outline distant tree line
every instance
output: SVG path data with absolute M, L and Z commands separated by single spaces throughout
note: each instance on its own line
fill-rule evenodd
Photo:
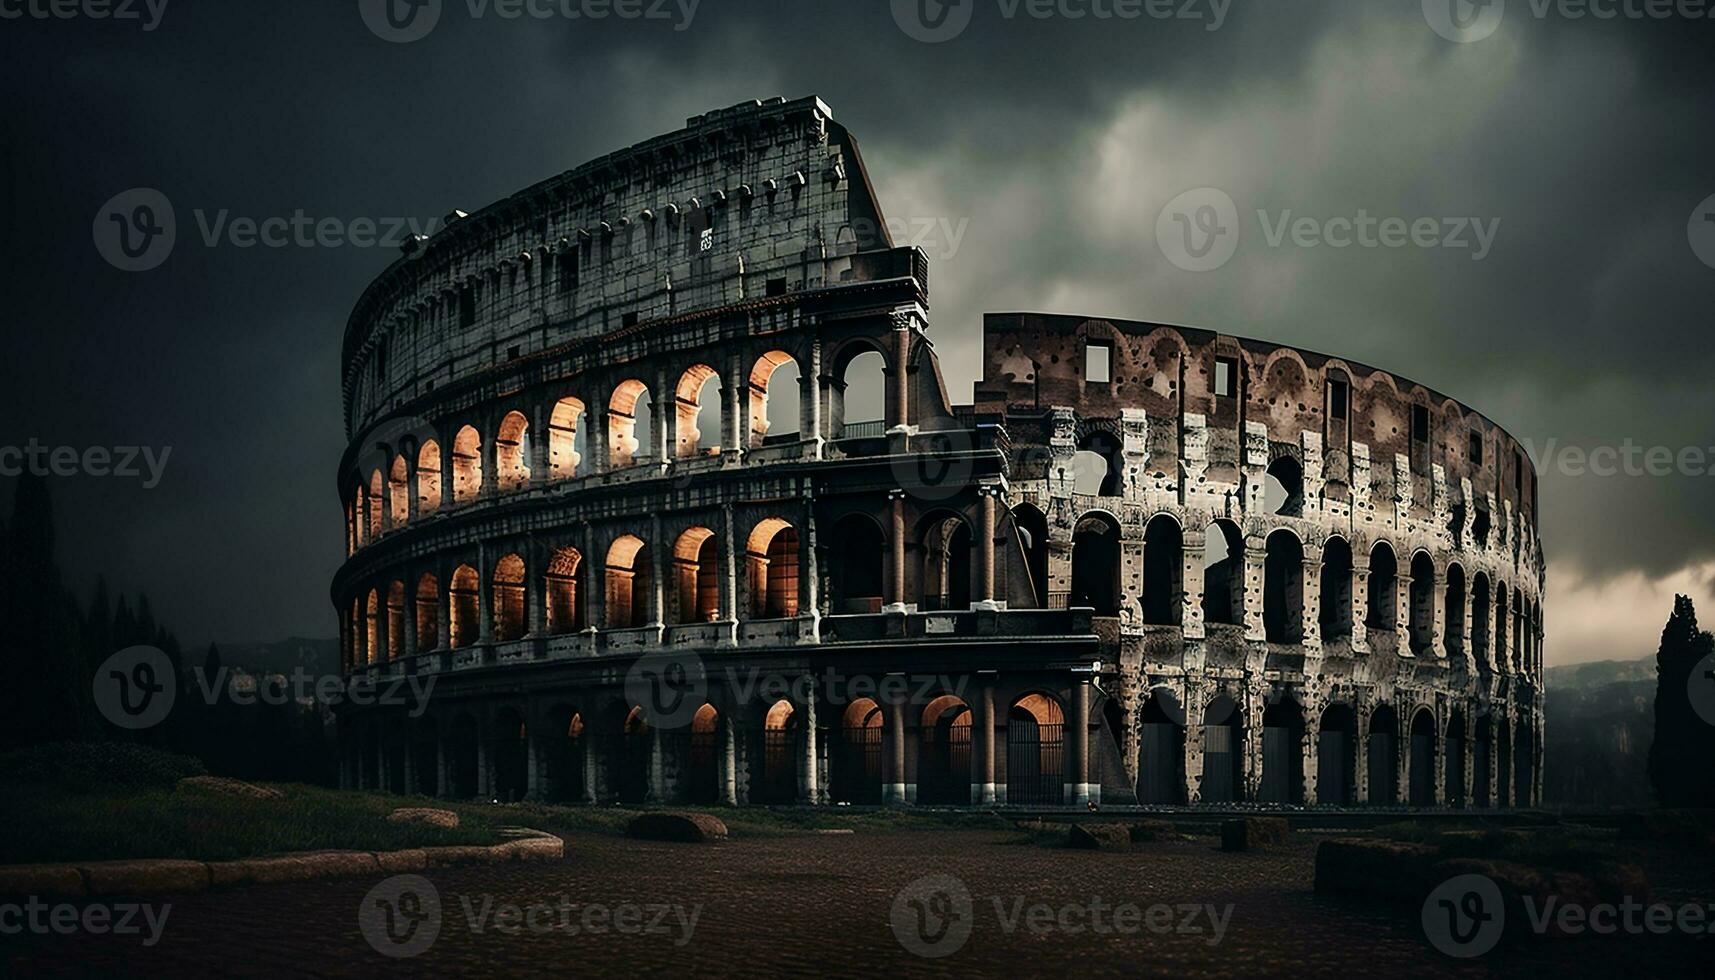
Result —
M 98 579 L 87 605 L 81 605 L 66 584 L 56 559 L 53 509 L 46 480 L 26 474 L 18 479 L 11 515 L 0 520 L 0 662 L 4 662 L 5 682 L 0 684 L 0 751 L 67 741 L 131 740 L 200 757 L 212 772 L 246 778 L 328 783 L 334 772 L 333 754 L 321 709 L 294 704 L 238 703 L 223 695 L 210 703 L 202 690 L 222 676 L 222 655 L 212 643 L 203 656 L 188 663 L 176 634 L 156 620 L 146 594 L 113 596 L 104 577 Z M 92 691 L 98 667 L 117 651 L 139 645 L 159 648 L 172 663 L 178 690 L 173 711 L 163 724 L 134 733 L 110 725 L 97 710 Z M 197 684 L 198 670 L 207 682 Z

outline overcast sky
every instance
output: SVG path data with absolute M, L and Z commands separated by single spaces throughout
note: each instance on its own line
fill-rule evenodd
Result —
M 1715 221 L 1701 220 L 1715 208 L 1715 20 L 1574 19 L 1544 0 L 1513 0 L 1462 44 L 1432 28 L 1437 1 L 1174 0 L 1197 18 L 1101 17 L 1121 0 L 1062 0 L 1043 18 L 1011 0 L 674 1 L 647 18 L 575 18 L 540 0 L 545 17 L 502 18 L 502 0 L 447 0 L 425 37 L 396 43 L 367 26 L 358 1 L 170 0 L 158 17 L 138 0 L 139 20 L 0 19 L 6 239 L 0 445 L 171 447 L 160 479 L 55 478 L 62 560 L 80 589 L 101 569 L 121 591 L 148 591 L 161 617 L 192 643 L 334 635 L 327 584 L 343 556 L 334 469 L 343 446 L 338 355 L 345 318 L 366 283 L 394 257 L 390 248 L 207 245 L 203 226 L 239 218 L 434 219 L 454 208 L 473 210 L 598 155 L 681 126 L 687 116 L 753 98 L 819 94 L 858 137 L 887 215 L 932 256 L 932 330 L 955 400 L 970 398 L 983 311 L 1039 310 L 1191 324 L 1340 354 L 1420 380 L 1484 412 L 1538 450 L 1548 582 L 1548 662 L 1637 656 L 1653 649 L 1675 591 L 1694 593 L 1715 620 Z M 178 237 L 163 265 L 146 272 L 119 271 L 96 248 L 97 215 L 117 193 L 155 189 L 173 206 Z M 1176 196 L 1207 186 L 1235 202 L 1237 253 L 1213 272 L 1179 269 L 1158 244 L 1157 219 Z M 1708 451 L 1663 475 L 1583 475 L 1567 451 L 1624 445 Z M 1359 216 L 1431 221 L 1423 245 L 1333 248 Z M 957 36 L 936 44 L 915 39 L 937 23 Z

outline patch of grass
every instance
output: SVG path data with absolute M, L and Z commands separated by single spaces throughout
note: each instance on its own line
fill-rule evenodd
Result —
M 902 811 L 894 809 L 856 810 L 837 807 L 772 809 L 674 806 L 659 808 L 682 812 L 710 813 L 723 821 L 734 838 L 769 838 L 811 834 L 825 830 L 846 830 L 868 834 L 940 829 L 1013 830 L 1013 821 L 990 814 L 947 811 Z M 647 809 L 630 807 L 558 806 L 541 804 L 516 804 L 499 808 L 509 821 L 554 833 L 623 835 L 630 819 Z M 478 805 L 455 806 L 463 814 Z
M 105 792 L 151 788 L 171 788 L 182 778 L 204 775 L 208 772 L 201 760 L 130 742 L 109 741 L 105 742 L 62 742 L 24 748 L 0 754 L 0 782 L 90 792 Z
M 1375 829 L 1374 834 L 1389 839 L 1435 846 L 1442 858 L 1466 858 L 1511 862 L 1536 868 L 1591 874 L 1603 874 L 1625 858 L 1626 852 L 1618 846 L 1613 835 L 1587 828 L 1565 826 L 1504 828 L 1492 822 L 1475 820 L 1465 824 L 1452 826 L 1411 821 L 1383 825 Z
M 499 843 L 498 827 L 516 822 L 501 808 L 461 807 L 461 827 L 452 829 L 386 822 L 386 816 L 395 806 L 440 806 L 436 801 L 281 784 L 282 799 L 237 798 L 202 792 L 177 792 L 170 788 L 82 790 L 46 783 L 0 779 L 0 794 L 7 800 L 8 826 L 0 838 L 0 863 L 11 864 L 139 858 L 226 860 L 312 850 L 389 850 L 425 846 Z

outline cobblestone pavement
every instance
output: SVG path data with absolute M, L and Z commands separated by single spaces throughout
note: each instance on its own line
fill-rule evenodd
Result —
M 1267 853 L 1223 854 L 1206 840 L 1141 845 L 1130 853 L 1070 851 L 1025 844 L 1002 832 L 906 831 L 887 833 L 736 840 L 715 846 L 656 844 L 607 837 L 571 838 L 563 862 L 441 869 L 427 873 L 441 906 L 441 927 L 426 951 L 412 958 L 383 957 L 366 940 L 357 911 L 384 876 L 252 887 L 176 897 L 158 944 L 145 949 L 137 937 L 4 936 L 9 975 L 367 975 L 377 973 L 465 975 L 667 975 L 691 971 L 716 975 L 928 976 L 1024 974 L 1098 976 L 1450 975 L 1463 973 L 1656 976 L 1706 970 L 1711 960 L 1709 939 L 1597 937 L 1525 943 L 1470 962 L 1451 959 L 1429 948 L 1413 915 L 1318 897 L 1311 892 L 1315 838 L 1298 834 L 1290 845 Z M 646 907 L 635 921 L 622 914 L 602 933 L 509 929 L 491 912 L 508 903 L 558 905 L 563 897 L 575 903 Z M 1154 934 L 1147 918 L 1129 934 L 1090 931 L 1092 899 L 1104 910 L 1123 903 L 1175 905 L 1170 918 L 1158 913 L 1153 925 L 1182 924 L 1181 905 L 1233 907 L 1218 943 L 1207 911 L 1195 914 L 1199 934 Z M 936 872 L 955 876 L 971 894 L 969 938 L 938 934 L 937 906 L 895 902 L 903 887 Z M 939 938 L 945 958 L 925 958 L 902 946 L 901 933 L 917 943 Z M 699 905 L 694 930 L 651 907 Z M 1083 931 L 1031 928 L 1031 915 L 1058 920 Z M 1011 920 L 1018 901 L 1050 908 Z M 555 910 L 538 914 L 538 927 L 563 921 Z M 587 910 L 577 909 L 569 921 L 581 927 Z

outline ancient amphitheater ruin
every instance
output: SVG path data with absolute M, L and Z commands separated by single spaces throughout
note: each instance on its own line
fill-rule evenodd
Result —
M 459 798 L 648 802 L 1079 806 L 1128 804 L 1495 807 L 1537 802 L 1542 744 L 1542 570 L 1534 470 L 1517 442 L 1475 410 L 1399 376 L 1331 356 L 1205 330 L 1061 315 L 991 314 L 983 322 L 984 367 L 970 404 L 951 403 L 931 342 L 927 256 L 893 243 L 855 141 L 817 98 L 742 104 L 552 178 L 417 240 L 361 296 L 345 330 L 342 381 L 350 445 L 337 469 L 349 553 L 332 586 L 349 672 L 381 683 L 432 674 L 427 704 L 349 703 L 339 716 L 344 784 Z

